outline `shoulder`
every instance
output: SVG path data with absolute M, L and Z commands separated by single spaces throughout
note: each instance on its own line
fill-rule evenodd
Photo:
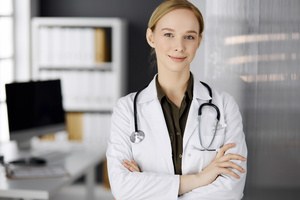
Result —
M 126 110 L 131 109 L 132 106 L 133 108 L 133 103 L 134 97 L 136 93 L 137 92 L 132 92 L 134 93 L 130 93 L 118 99 L 118 101 L 117 101 L 115 106 L 114 107 L 114 111 L 118 109 L 122 109 Z
M 232 95 L 225 91 L 221 91 L 217 89 L 213 88 L 212 90 L 213 94 L 213 98 L 214 97 L 223 101 L 223 103 L 226 103 L 235 102 L 234 97 Z
M 221 91 L 217 89 L 213 88 L 212 90 L 213 94 L 213 98 L 216 104 L 217 104 L 223 107 L 225 111 L 230 112 L 235 112 L 239 111 L 239 107 L 236 101 L 232 95 L 225 91 Z
M 155 76 L 150 83 L 146 87 L 142 89 L 137 92 L 133 92 L 128 94 L 127 95 L 120 98 L 117 102 L 115 108 L 128 108 L 133 107 L 134 99 L 137 93 L 139 93 L 138 96 L 138 103 L 142 103 L 151 100 L 157 96 L 156 88 L 155 83 Z
M 234 103 L 235 101 L 232 95 L 224 91 L 222 91 L 212 85 L 205 82 L 200 81 L 198 80 L 194 80 L 196 81 L 194 85 L 195 85 L 194 95 L 196 93 L 197 96 L 203 99 L 208 99 L 212 98 L 212 101 L 219 104 L 221 103 L 223 104 Z M 210 97 L 210 92 L 209 92 L 210 90 L 212 94 Z

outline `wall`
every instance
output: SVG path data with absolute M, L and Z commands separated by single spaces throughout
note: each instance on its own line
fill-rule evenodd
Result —
M 148 20 L 153 10 L 161 1 L 159 0 L 144 1 L 138 0 L 128 0 L 124 1 L 116 0 L 65 0 L 61 1 L 43 0 L 40 3 L 40 12 L 39 16 L 46 17 L 118 17 L 126 19 L 129 23 L 129 27 L 128 62 L 128 86 L 127 91 L 129 92 L 138 90 L 147 84 L 152 78 L 155 71 L 149 64 L 150 48 L 146 42 L 145 36 Z

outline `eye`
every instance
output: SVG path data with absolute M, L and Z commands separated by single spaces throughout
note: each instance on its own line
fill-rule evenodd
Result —
M 164 33 L 164 36 L 167 37 L 174 37 L 172 33 Z
M 194 40 L 195 38 L 195 37 L 191 35 L 187 35 L 186 37 L 185 35 L 185 39 L 190 40 Z

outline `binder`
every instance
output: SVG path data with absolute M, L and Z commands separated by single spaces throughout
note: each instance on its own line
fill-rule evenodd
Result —
M 96 63 L 102 63 L 107 61 L 108 59 L 107 44 L 106 40 L 106 36 L 105 29 L 101 28 L 96 28 L 95 31 L 95 59 Z

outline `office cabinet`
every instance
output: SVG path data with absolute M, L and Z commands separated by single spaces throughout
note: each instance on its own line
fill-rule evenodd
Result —
M 32 19 L 32 80 L 61 79 L 63 102 L 64 108 L 67 113 L 67 130 L 70 140 L 81 140 L 88 144 L 96 143 L 106 147 L 110 126 L 110 120 L 112 109 L 116 102 L 125 92 L 126 87 L 127 41 L 127 26 L 125 20 L 118 18 L 100 18 L 78 17 L 37 17 Z

